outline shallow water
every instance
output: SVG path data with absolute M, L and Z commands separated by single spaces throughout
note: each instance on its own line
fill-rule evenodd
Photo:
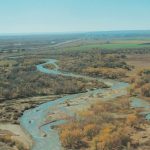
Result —
M 62 98 L 56 99 L 55 101 L 51 101 L 43 104 L 35 108 L 25 111 L 23 115 L 20 119 L 20 123 L 23 128 L 32 136 L 34 143 L 32 150 L 60 150 L 62 149 L 60 139 L 59 141 L 59 136 L 57 131 L 52 128 L 53 126 L 62 124 L 66 121 L 64 120 L 60 120 L 50 123 L 46 125 L 43 125 L 45 122 L 45 119 L 49 113 L 53 113 L 54 109 L 65 113 L 70 116 L 74 116 L 74 113 L 66 109 L 64 106 L 60 105 L 62 103 L 66 101 L 70 101 L 83 95 L 95 95 L 101 93 L 101 94 L 105 93 L 109 90 L 113 89 L 114 90 L 119 90 L 119 92 L 110 95 L 106 95 L 103 99 L 105 100 L 109 100 L 119 96 L 125 95 L 127 94 L 127 90 L 125 89 L 130 85 L 127 83 L 114 81 L 112 80 L 96 79 L 99 81 L 101 81 L 110 86 L 112 86 L 108 89 L 97 89 L 84 93 L 68 95 Z M 82 78 L 90 80 L 95 80 L 95 78 L 85 76 L 81 75 L 78 75 L 70 73 L 62 72 L 59 70 L 59 66 L 56 64 L 57 60 L 53 59 L 49 59 L 46 63 L 40 64 L 36 66 L 38 71 L 48 74 L 56 75 L 60 75 L 73 77 Z M 44 68 L 44 64 L 45 66 L 47 64 L 51 64 L 55 66 L 55 69 L 51 70 Z M 135 100 L 133 100 L 133 107 L 136 107 L 138 104 L 140 107 L 140 103 Z M 148 115 L 145 117 L 149 117 Z M 44 126 L 40 127 L 42 125 Z M 47 136 L 42 136 L 45 135 Z
M 131 106 L 135 108 L 144 108 L 145 111 L 141 113 L 141 114 L 145 115 L 146 120 L 149 120 L 150 122 L 150 103 L 141 99 L 137 98 L 132 98 Z

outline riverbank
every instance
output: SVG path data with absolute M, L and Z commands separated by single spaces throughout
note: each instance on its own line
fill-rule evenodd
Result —
M 28 135 L 30 134 L 26 134 L 24 130 L 22 129 L 20 125 L 17 125 L 9 123 L 0 123 L 0 130 L 2 130 L 4 135 L 5 132 L 7 136 L 8 131 L 10 134 L 11 132 L 11 140 L 14 141 L 15 141 L 21 145 L 26 149 L 27 149 L 27 150 L 31 148 L 33 144 L 32 142 L 32 138 Z
M 1 114 L 0 122 L 3 123 L 4 121 L 4 123 L 8 122 L 6 123 L 18 124 L 19 122 L 18 118 L 22 116 L 23 112 L 27 110 L 38 106 L 39 105 L 48 101 L 51 101 L 63 96 L 64 95 L 51 95 L 49 96 L 40 96 L 27 98 L 17 99 L 10 100 L 4 101 L 0 103 L 0 116 Z
M 81 110 L 85 107 L 87 107 L 91 105 L 93 101 L 92 100 L 93 95 L 94 96 L 98 94 L 103 94 L 105 100 L 113 99 L 113 98 L 127 94 L 126 93 L 125 88 L 129 85 L 126 83 L 109 80 L 101 79 L 97 79 L 98 82 L 102 82 L 112 87 L 108 89 L 103 89 L 101 88 L 92 90 L 85 93 L 76 94 L 68 95 L 64 97 L 51 102 L 45 103 L 33 109 L 27 110 L 23 115 L 20 120 L 21 126 L 27 130 L 31 135 L 34 141 L 35 142 L 33 147 L 32 150 L 41 150 L 44 146 L 46 143 L 47 147 L 43 150 L 47 150 L 52 149 L 58 150 L 62 149 L 61 143 L 59 139 L 58 131 L 52 128 L 57 125 L 63 124 L 68 117 L 70 118 L 75 115 L 75 111 L 76 113 L 79 109 Z M 95 80 L 95 78 L 89 77 L 82 75 L 78 75 L 70 73 L 65 72 L 65 73 L 58 70 L 59 67 L 57 67 L 53 70 L 50 70 L 44 67 L 45 63 L 43 64 L 37 65 L 37 70 L 47 74 L 59 75 L 64 76 L 79 78 L 84 78 L 90 80 Z M 50 65 L 51 63 L 57 65 L 54 60 L 50 60 L 45 64 L 49 63 Z M 85 95 L 87 96 L 87 99 L 85 100 L 81 98 L 84 94 Z M 90 99 L 88 97 L 92 97 Z M 73 103 L 76 102 L 76 104 Z
M 13 143 L 11 144 L 12 146 L 14 142 L 17 142 L 20 148 L 22 147 L 26 150 L 28 150 L 32 147 L 33 143 L 33 141 L 31 137 L 19 124 L 19 117 L 27 110 L 38 106 L 39 105 L 48 101 L 52 101 L 60 97 L 62 97 L 62 95 L 52 95 L 48 96 L 43 96 L 33 97 L 21 99 L 16 99 L 4 101 L 0 103 L 0 116 L 1 114 L 0 123 L 0 138 L 2 138 L 4 142 L 3 141 L 0 145 L 0 150 L 1 150 L 1 148 L 5 150 L 14 150 L 15 144 L 13 147 L 8 145 L 10 144 L 8 143 Z M 15 150 L 18 150 L 16 147 Z

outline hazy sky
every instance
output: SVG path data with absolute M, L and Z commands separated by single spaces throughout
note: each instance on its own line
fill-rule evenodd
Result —
M 150 0 L 0 0 L 0 34 L 7 33 L 21 33 L 44 32 L 67 32 L 88 31 L 92 31 L 115 30 L 135 30 L 150 29 Z

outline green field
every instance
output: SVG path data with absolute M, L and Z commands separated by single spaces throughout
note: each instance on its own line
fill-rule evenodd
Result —
M 113 50 L 117 49 L 132 48 L 150 48 L 150 44 L 144 45 L 145 44 L 130 43 L 113 43 L 109 44 L 85 44 L 78 46 L 70 47 L 66 47 L 65 50 L 78 51 L 84 51 L 94 49 L 104 49 Z

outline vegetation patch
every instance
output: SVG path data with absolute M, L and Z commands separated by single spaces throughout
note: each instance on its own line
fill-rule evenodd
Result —
M 130 81 L 132 85 L 131 86 L 129 90 L 130 95 L 140 95 L 146 97 L 150 97 L 150 69 L 142 69 L 144 70 L 140 70 L 137 74 L 136 77 L 134 76 L 130 78 Z
M 73 121 L 65 125 L 60 126 L 59 131 L 60 129 L 60 136 L 63 146 L 67 149 L 87 149 L 100 150 L 98 149 L 107 150 L 115 149 L 120 150 L 129 148 L 133 149 L 137 149 L 138 143 L 136 146 L 135 144 L 133 138 L 132 140 L 132 135 L 137 132 L 138 132 L 138 127 L 140 130 L 140 125 L 141 121 L 142 121 L 144 125 L 144 122 L 140 116 L 135 113 L 136 112 L 131 109 L 130 110 L 129 100 L 127 97 L 117 98 L 116 102 L 99 102 L 95 104 L 94 104 L 88 109 L 84 111 L 79 112 Z

